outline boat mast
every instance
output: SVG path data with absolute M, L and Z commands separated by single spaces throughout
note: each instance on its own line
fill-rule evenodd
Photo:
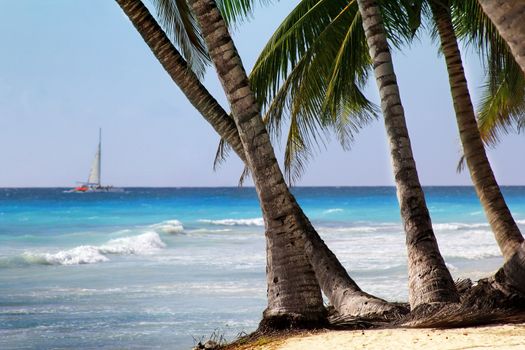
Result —
M 99 129 L 99 137 L 98 154 L 98 167 L 99 171 L 98 178 L 98 186 L 102 185 L 101 184 L 101 138 L 102 132 L 100 127 Z

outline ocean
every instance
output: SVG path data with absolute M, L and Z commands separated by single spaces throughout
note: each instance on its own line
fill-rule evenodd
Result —
M 233 340 L 237 335 L 255 330 L 266 305 L 264 227 L 254 188 L 129 188 L 123 193 L 64 193 L 62 188 L 36 189 L 12 189 L 0 189 L 0 349 L 187 349 L 200 340 L 215 336 Z M 389 300 L 407 301 L 406 251 L 394 187 L 298 187 L 292 191 L 322 237 L 364 290 Z M 499 251 L 473 189 L 469 187 L 426 187 L 425 191 L 440 249 L 454 278 L 469 277 L 477 280 L 495 271 L 503 263 Z M 503 192 L 515 218 L 525 233 L 525 187 L 503 187 Z

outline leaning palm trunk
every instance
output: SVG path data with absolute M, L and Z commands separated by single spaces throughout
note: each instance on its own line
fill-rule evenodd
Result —
M 498 272 L 494 278 L 501 284 L 505 286 L 508 290 L 519 293 L 525 297 L 525 242 L 522 242 L 519 248 L 513 256 L 508 260 L 507 260 L 503 266 Z
M 143 3 L 139 0 L 116 0 L 116 1 L 135 27 L 146 43 L 150 48 L 166 71 L 183 92 L 190 102 L 212 126 L 216 131 L 234 150 L 239 157 L 244 161 L 245 159 L 241 143 L 234 122 L 215 99 L 201 83 L 184 59 L 173 45 L 162 29 Z
M 363 20 L 363 24 L 379 90 L 386 131 L 390 147 L 391 157 L 399 202 L 406 235 L 406 241 L 408 252 L 409 278 L 409 300 L 411 308 L 424 304 L 457 302 L 459 298 L 451 276 L 440 253 L 432 227 L 430 218 L 412 154 L 411 146 L 391 57 L 379 8 L 376 0 L 358 0 L 359 10 Z
M 295 242 L 287 233 L 291 228 L 286 226 L 293 224 L 283 222 L 277 226 L 274 239 L 269 241 L 268 250 L 274 253 L 269 255 L 269 275 L 273 276 L 269 290 L 269 295 L 276 295 L 269 307 L 274 313 L 279 313 L 294 317 L 303 317 L 307 320 L 318 321 L 324 319 L 324 309 L 320 290 L 311 267 L 304 255 L 304 248 L 300 241 Z M 140 0 L 116 0 L 139 32 L 157 58 L 172 78 L 182 90 L 191 102 L 212 125 L 219 134 L 232 145 L 239 156 L 245 161 L 243 148 L 234 122 L 209 93 L 188 66 L 146 8 Z M 263 211 L 266 221 L 268 221 L 267 213 Z M 290 248 L 285 251 L 284 247 Z
M 465 76 L 460 53 L 452 22 L 448 0 L 443 0 L 438 3 L 431 0 L 430 5 L 434 19 L 436 23 L 441 41 L 441 46 L 446 61 L 455 112 L 464 154 L 475 189 L 486 214 L 499 246 L 506 260 L 511 258 L 523 240 L 520 230 L 514 220 L 497 183 L 486 154 L 477 124 Z
M 506 41 L 509 46 L 514 57 L 525 74 L 525 2 L 522 0 L 478 0 L 484 11 L 494 24 L 502 38 Z
M 322 305 L 319 291 L 311 281 L 310 271 L 304 266 L 311 266 L 303 260 L 307 257 L 323 290 L 338 312 L 346 316 L 381 315 L 398 312 L 398 308 L 382 300 L 362 292 L 316 232 L 288 189 L 276 159 L 256 102 L 240 59 L 227 28 L 213 0 L 188 0 L 200 26 L 211 57 L 229 101 L 234 119 L 244 148 L 247 162 L 253 177 L 265 220 L 267 248 L 267 259 L 268 307 L 264 314 L 263 324 L 278 325 L 282 326 L 281 322 L 289 323 L 289 316 L 294 314 L 299 315 L 309 322 L 318 322 L 322 317 Z M 306 292 L 302 295 L 297 295 L 298 286 Z

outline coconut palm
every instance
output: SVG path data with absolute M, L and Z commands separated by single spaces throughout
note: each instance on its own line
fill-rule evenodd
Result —
M 494 24 L 501 36 L 509 46 L 517 62 L 525 74 L 525 3 L 521 0 L 478 0 L 484 11 Z
M 273 188 L 265 187 L 259 194 L 267 227 L 268 293 L 269 304 L 265 314 L 265 320 L 278 326 L 283 326 L 282 321 L 294 324 L 298 322 L 317 322 L 325 316 L 317 282 L 313 278 L 310 265 L 304 258 L 303 237 L 308 236 L 310 240 L 306 249 L 309 253 L 310 261 L 316 268 L 316 273 L 328 295 L 338 310 L 344 315 L 381 315 L 387 313 L 397 313 L 403 309 L 362 292 L 317 234 L 287 189 L 283 181 L 277 182 Z M 190 77 L 183 77 L 181 82 L 177 81 L 178 74 L 174 67 L 178 65 L 181 60 L 177 58 L 175 49 L 144 6 L 138 1 L 117 0 L 139 32 L 168 72 L 183 90 L 194 105 L 197 101 L 192 100 L 192 92 L 201 84 L 194 80 L 195 75 L 188 73 Z M 239 136 L 235 129 L 229 126 L 225 128 L 215 127 L 222 138 L 229 135 L 232 140 L 226 139 L 232 146 L 237 144 L 236 140 Z M 274 158 L 273 165 L 265 169 L 265 176 L 277 171 L 282 176 Z M 205 106 L 198 110 L 204 115 L 210 111 Z M 279 196 L 275 188 L 284 191 L 284 195 Z M 230 119 L 223 111 L 221 119 Z M 234 147 L 242 159 L 243 152 Z M 193 79 L 184 86 L 189 78 Z
M 164 68 L 181 89 L 192 104 L 214 128 L 218 134 L 230 144 L 242 160 L 246 161 L 235 123 L 219 104 L 200 82 L 196 75 L 187 64 L 145 6 L 140 0 L 116 0 Z M 295 243 L 293 236 L 286 234 L 288 229 L 282 226 L 280 234 L 275 240 L 268 238 L 268 249 L 269 253 L 268 266 L 268 271 L 272 278 L 269 290 L 269 303 L 267 312 L 299 317 L 300 316 L 318 321 L 324 318 L 324 309 L 321 294 L 314 273 L 303 252 L 304 248 L 299 239 Z
M 304 90 L 311 92 L 312 88 L 304 87 L 308 84 L 317 87 L 321 84 L 313 84 L 306 79 L 302 81 L 294 76 L 296 70 L 301 72 L 301 76 L 313 71 L 324 76 L 331 86 L 341 86 L 341 74 L 326 72 L 318 67 L 323 67 L 321 62 L 330 62 L 329 67 L 334 72 L 340 72 L 337 63 L 345 50 L 351 49 L 353 60 L 348 59 L 344 61 L 346 67 L 354 68 L 361 75 L 368 63 L 366 59 L 356 60 L 362 47 L 358 38 L 349 34 L 354 33 L 354 22 L 346 18 L 346 23 L 342 20 L 350 11 L 351 6 L 345 2 L 341 1 L 340 7 L 328 14 L 328 6 L 334 7 L 336 2 L 310 1 L 302 1 L 295 11 L 281 25 L 264 50 L 251 75 L 257 94 L 262 100 L 267 99 L 269 94 L 274 99 L 268 109 L 267 115 L 270 122 L 274 115 L 282 115 L 282 109 L 290 105 L 305 105 L 304 99 L 316 100 L 317 96 L 306 96 L 297 92 Z M 424 3 L 430 3 L 433 16 L 442 40 L 443 50 L 447 60 L 460 132 L 467 160 L 477 190 L 504 255 L 509 258 L 523 239 L 508 209 L 490 168 L 479 134 L 461 63 L 461 59 L 450 15 L 450 4 L 446 1 L 432 0 L 430 1 L 412 1 L 406 10 L 411 10 L 411 29 L 415 31 L 421 22 L 418 17 Z M 481 47 L 487 47 L 490 43 L 490 55 L 504 57 L 506 50 L 487 25 L 476 2 L 468 0 L 455 2 L 456 7 L 461 7 L 468 26 L 462 23 L 463 35 L 478 36 Z M 496 98 L 505 98 L 501 90 L 484 101 L 483 115 L 493 120 Z M 507 107 L 509 111 L 519 111 L 524 102 L 519 100 L 519 89 L 517 98 L 502 101 L 498 104 Z M 380 2 L 383 14 L 392 14 L 392 7 L 402 8 L 403 2 L 391 2 Z M 519 86 L 521 75 L 517 79 L 506 74 L 505 79 L 497 86 L 502 87 Z M 489 60 L 494 76 L 508 71 L 496 63 L 502 59 L 493 57 Z M 399 20 L 395 21 L 396 30 L 406 37 L 406 24 Z M 322 105 L 333 105 L 339 102 L 328 94 L 324 94 L 325 99 Z M 346 72 L 346 86 L 354 86 L 355 74 Z M 279 52 L 289 50 L 291 58 L 283 58 Z M 335 33 L 342 33 L 353 40 L 339 39 Z M 311 108 L 315 119 L 321 114 L 319 109 Z M 316 53 L 316 48 L 323 48 L 324 57 Z M 317 35 L 310 35 L 313 39 L 304 34 L 315 30 Z M 313 25 L 307 20 L 309 17 L 317 19 Z M 323 57 L 311 64 L 311 57 Z M 333 53 L 324 49 L 333 46 L 340 50 L 332 49 Z M 290 99 L 285 105 L 283 95 Z M 300 39 L 294 38 L 295 33 L 300 33 Z M 300 115 L 304 123 L 308 116 Z M 298 87 L 298 91 L 294 91 L 288 87 Z M 286 76 L 282 83 L 279 80 L 281 76 Z M 511 62 L 507 59 L 506 64 L 511 67 Z M 505 123 L 505 119 L 500 117 L 501 123 Z M 322 7 L 326 13 L 318 11 Z M 509 115 L 499 112 L 500 116 Z M 314 29 L 304 28 L 308 25 Z M 282 87 L 276 89 L 280 82 Z M 292 108 L 291 115 L 295 116 Z M 310 40 L 314 43 L 306 44 Z M 295 56 L 295 52 L 301 53 Z
M 211 59 L 214 64 L 228 99 L 244 149 L 248 165 L 252 174 L 266 220 L 267 258 L 269 265 L 289 256 L 291 246 L 304 244 L 305 251 L 321 287 L 337 310 L 344 315 L 359 315 L 382 314 L 386 312 L 397 312 L 397 307 L 388 304 L 384 301 L 362 292 L 318 235 L 298 205 L 287 187 L 277 162 L 267 133 L 261 118 L 258 105 L 250 88 L 248 79 L 227 28 L 214 1 L 208 0 L 188 0 L 200 25 Z M 267 272 L 270 305 L 282 292 L 279 282 L 288 278 L 302 278 L 298 275 L 291 276 L 284 267 L 281 271 L 276 270 Z M 281 318 L 280 309 L 270 307 L 265 314 L 266 319 Z
M 450 274 L 439 251 L 438 245 L 434 235 L 429 214 L 422 189 L 418 177 L 402 106 L 399 91 L 379 5 L 376 0 L 357 0 L 359 8 L 380 95 L 381 103 L 388 140 L 399 202 L 406 235 L 408 254 L 409 276 L 409 301 L 412 308 L 422 304 L 459 302 L 459 298 Z
M 266 106 L 268 120 L 277 119 L 283 110 L 291 109 L 290 116 L 315 118 L 319 115 L 336 118 L 349 115 L 345 111 L 352 95 L 366 80 L 368 68 L 377 57 L 369 57 L 361 19 L 362 15 L 355 1 L 303 0 L 285 20 L 263 50 L 250 76 L 259 100 L 273 99 Z M 407 245 L 409 253 L 410 292 L 410 303 L 412 307 L 427 303 L 457 301 L 457 296 L 450 274 L 444 264 L 433 233 L 428 212 L 415 168 L 401 105 L 397 105 L 385 111 L 388 104 L 382 103 L 391 151 L 402 214 L 407 234 Z M 395 44 L 400 43 L 402 38 L 410 36 L 417 24 L 410 21 L 397 2 L 382 1 L 383 11 L 389 29 L 396 25 L 403 25 L 403 31 L 389 30 L 389 39 Z M 388 85 L 386 102 L 392 102 L 394 85 Z M 294 113 L 293 107 L 307 105 L 306 113 Z M 381 26 L 382 35 L 386 46 L 386 36 Z M 409 5 L 406 11 L 413 11 Z M 307 123 L 312 121 L 306 120 L 301 123 Z M 380 19 L 375 15 L 373 20 Z M 309 87 L 304 84 L 314 85 Z
M 520 0 L 509 0 L 504 2 L 492 0 L 478 0 L 484 11 L 491 20 L 504 40 L 508 45 L 517 63 L 520 67 L 523 73 L 525 73 L 525 3 Z M 525 296 L 525 240 L 520 245 L 513 256 L 505 262 L 503 266 L 496 274 L 493 279 L 493 283 L 497 284 L 499 288 L 507 290 L 509 292 L 518 292 Z
M 464 155 L 476 191 L 500 248 L 505 259 L 510 259 L 523 240 L 521 233 L 511 214 L 498 185 L 487 157 L 478 127 L 473 106 L 467 84 L 458 43 L 453 25 L 451 10 L 451 4 L 449 0 L 428 0 L 433 18 L 438 31 L 442 50 L 446 63 L 453 102 Z M 471 0 L 463 0 L 464 4 Z

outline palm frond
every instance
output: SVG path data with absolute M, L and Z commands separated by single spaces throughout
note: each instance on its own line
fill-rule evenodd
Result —
M 228 156 L 230 151 L 232 150 L 231 146 L 227 143 L 225 139 L 221 138 L 219 142 L 214 160 L 213 165 L 213 170 L 216 171 L 226 160 Z
M 287 179 L 292 183 L 300 177 L 308 161 L 329 139 L 334 133 L 343 146 L 347 149 L 353 139 L 354 133 L 376 116 L 376 109 L 364 96 L 359 89 L 365 84 L 370 65 L 368 51 L 356 2 L 339 0 L 303 0 L 282 23 L 263 50 L 250 76 L 255 95 L 265 111 L 264 118 L 273 139 L 280 137 L 282 124 L 289 123 L 286 142 L 284 163 Z
M 226 22 L 230 25 L 241 23 L 246 20 L 251 18 L 253 14 L 255 8 L 257 4 L 264 6 L 268 5 L 279 0 L 217 0 L 217 5 L 222 15 Z
M 465 168 L 466 164 L 466 159 L 464 153 L 459 159 L 456 167 L 456 171 L 458 174 L 463 172 Z
M 155 7 L 157 16 L 161 25 L 170 39 L 180 50 L 182 55 L 192 69 L 198 76 L 202 77 L 209 60 L 204 42 L 199 28 L 186 0 L 151 0 Z
M 499 142 L 502 135 L 514 130 L 519 131 L 525 120 L 525 80 L 518 65 L 514 63 L 511 67 L 507 67 L 504 71 L 500 72 L 498 77 L 494 72 L 490 82 L 485 85 L 482 98 L 478 110 L 478 125 L 483 141 L 490 145 L 495 145 Z
M 477 50 L 483 58 L 483 62 L 487 71 L 487 81 L 483 87 L 482 97 L 478 107 L 478 124 L 482 138 L 485 143 L 494 146 L 499 142 L 501 136 L 513 130 L 519 130 L 525 119 L 525 78 L 510 51 L 509 47 L 501 37 L 493 24 L 483 11 L 477 0 L 453 0 L 453 16 L 458 37 L 462 39 Z
M 251 173 L 248 167 L 248 166 L 245 165 L 242 172 L 238 182 L 238 187 L 242 187 L 244 184 L 248 179 L 251 175 Z

